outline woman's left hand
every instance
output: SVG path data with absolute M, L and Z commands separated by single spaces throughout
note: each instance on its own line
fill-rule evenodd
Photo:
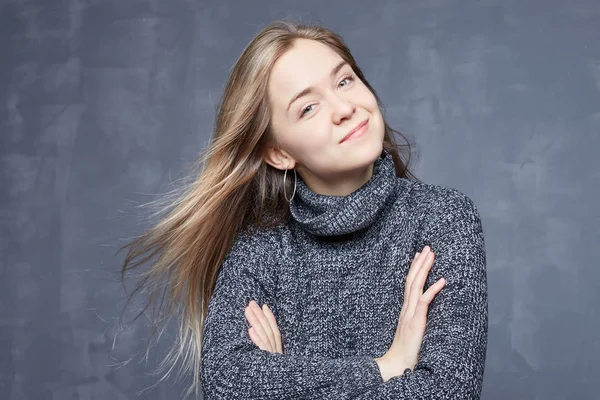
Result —
M 262 310 L 254 300 L 251 300 L 249 306 L 246 307 L 245 311 L 245 315 L 251 326 L 248 332 L 251 339 L 260 349 L 268 351 L 272 353 L 283 353 L 282 347 L 281 336 L 274 315 L 266 304 L 264 304 Z

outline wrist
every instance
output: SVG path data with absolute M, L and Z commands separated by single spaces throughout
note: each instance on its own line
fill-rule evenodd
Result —
M 379 367 L 380 372 L 383 382 L 385 382 L 392 378 L 392 377 L 400 375 L 397 370 L 393 362 L 383 356 L 375 359 Z
M 405 363 L 400 362 L 397 360 L 392 360 L 384 356 L 374 359 L 378 365 L 383 382 L 385 382 L 390 379 L 394 377 L 403 375 L 408 370 L 412 371 L 412 367 Z

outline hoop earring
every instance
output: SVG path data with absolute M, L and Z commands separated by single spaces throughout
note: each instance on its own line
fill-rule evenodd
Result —
M 285 188 L 286 190 L 285 182 L 288 169 L 286 168 L 284 175 L 283 184 L 283 190 L 285 199 L 289 202 L 291 202 L 295 194 L 296 190 L 297 176 L 295 168 L 294 170 L 295 177 L 294 184 L 294 188 L 292 196 L 289 200 L 287 198 Z

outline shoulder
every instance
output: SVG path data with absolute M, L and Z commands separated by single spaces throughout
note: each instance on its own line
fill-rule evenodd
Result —
M 254 270 L 263 269 L 265 266 L 272 265 L 277 262 L 281 246 L 282 236 L 282 227 L 278 227 L 267 229 L 260 229 L 252 227 L 248 227 L 244 228 L 237 233 L 232 245 L 226 255 L 224 260 L 224 264 L 232 264 L 245 269 Z
M 280 262 L 281 227 L 268 229 L 244 228 L 237 233 L 232 245 L 226 254 L 220 266 L 218 276 L 223 280 L 229 282 L 233 281 L 246 284 L 250 282 L 260 288 L 264 294 L 269 295 L 273 294 L 277 283 L 277 276 L 276 272 Z
M 460 190 L 453 188 L 434 184 L 407 180 L 403 179 L 407 189 L 408 197 L 408 201 L 412 204 L 412 208 L 418 218 L 425 223 L 435 223 L 463 221 L 471 221 L 480 223 L 480 215 L 477 207 L 475 203 L 470 197 Z
M 473 200 L 458 189 L 432 184 L 413 182 L 411 196 L 418 205 L 415 209 L 418 214 L 417 248 L 421 249 L 426 245 L 430 246 L 436 255 L 436 264 L 438 269 L 442 268 L 448 276 L 466 268 L 473 270 L 484 271 L 486 263 L 485 242 L 481 217 Z
M 263 228 L 249 227 L 244 228 L 237 233 L 234 243 L 234 247 L 243 248 L 247 251 L 257 252 L 262 254 L 266 250 L 271 250 L 271 252 L 280 246 L 283 226 L 279 226 L 267 229 Z

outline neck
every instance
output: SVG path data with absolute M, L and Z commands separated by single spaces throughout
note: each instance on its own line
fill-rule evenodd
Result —
M 311 190 L 298 174 L 297 190 L 290 206 L 291 217 L 296 224 L 306 231 L 317 236 L 332 236 L 349 234 L 367 228 L 375 222 L 381 213 L 385 210 L 389 200 L 393 198 L 399 184 L 391 154 L 384 150 L 373 164 L 370 178 L 363 185 L 343 196 L 323 194 Z
M 307 171 L 297 172 L 310 190 L 316 194 L 332 196 L 346 196 L 357 190 L 368 182 L 372 177 L 375 164 L 371 163 L 366 167 L 362 167 L 358 170 L 348 171 L 334 175 L 330 175 L 324 178 L 316 176 Z

